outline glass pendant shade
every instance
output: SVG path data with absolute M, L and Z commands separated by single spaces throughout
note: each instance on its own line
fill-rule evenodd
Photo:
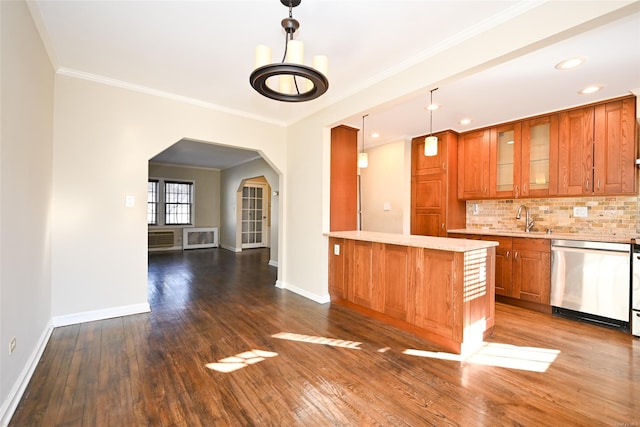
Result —
M 429 136 L 425 138 L 424 155 L 427 156 L 436 156 L 438 151 L 438 138 L 435 136 Z
M 367 168 L 368 166 L 368 154 L 363 152 L 361 153 L 359 153 L 357 162 L 358 168 Z

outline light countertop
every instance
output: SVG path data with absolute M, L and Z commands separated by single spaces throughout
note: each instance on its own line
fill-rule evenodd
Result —
M 417 247 L 454 252 L 465 252 L 497 246 L 497 242 L 491 242 L 476 240 L 470 240 L 427 236 L 409 235 L 364 231 L 342 231 L 325 233 L 326 236 L 345 239 L 374 242 L 404 246 Z
M 562 233 L 530 232 L 506 230 L 472 229 L 454 229 L 448 231 L 448 233 L 469 234 L 477 235 L 494 236 L 517 237 L 552 239 L 577 240 L 588 241 L 622 243 L 630 243 L 632 238 L 636 238 L 640 240 L 640 236 L 634 235 L 618 235 L 614 234 L 604 235 L 595 234 L 573 233 Z

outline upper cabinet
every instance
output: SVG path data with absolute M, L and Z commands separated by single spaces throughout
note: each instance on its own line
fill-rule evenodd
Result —
M 635 194 L 636 176 L 635 160 L 637 155 L 635 97 L 631 96 L 606 102 L 465 133 L 459 136 L 459 168 L 458 198 L 463 199 L 494 198 L 498 199 L 609 194 Z
M 635 98 L 634 96 L 560 113 L 560 131 L 558 161 L 558 196 L 575 195 L 588 195 L 635 194 L 636 174 L 635 160 L 637 156 Z
M 557 193 L 557 175 L 550 172 L 558 169 L 558 134 L 559 118 L 557 114 L 546 116 L 540 117 L 523 121 L 521 127 L 522 141 L 520 183 L 520 197 L 541 197 Z
M 458 141 L 458 199 L 481 199 L 490 197 L 490 166 L 491 140 L 492 132 L 489 128 L 484 130 L 474 131 L 460 135 Z

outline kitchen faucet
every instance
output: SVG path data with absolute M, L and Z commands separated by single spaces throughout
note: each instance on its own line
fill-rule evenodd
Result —
M 526 213 L 525 222 L 525 232 L 530 232 L 533 227 L 535 222 L 534 220 L 530 218 L 530 215 L 529 208 L 524 205 L 521 205 L 518 209 L 516 216 L 516 219 L 521 219 L 521 214 L 523 207 L 525 210 L 525 215 Z

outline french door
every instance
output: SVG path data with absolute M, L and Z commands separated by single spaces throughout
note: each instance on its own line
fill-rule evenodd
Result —
M 266 225 L 267 213 L 267 206 L 265 202 L 266 185 L 262 184 L 246 184 L 242 190 L 242 206 L 241 219 L 242 249 L 249 248 L 267 247 L 267 229 Z

